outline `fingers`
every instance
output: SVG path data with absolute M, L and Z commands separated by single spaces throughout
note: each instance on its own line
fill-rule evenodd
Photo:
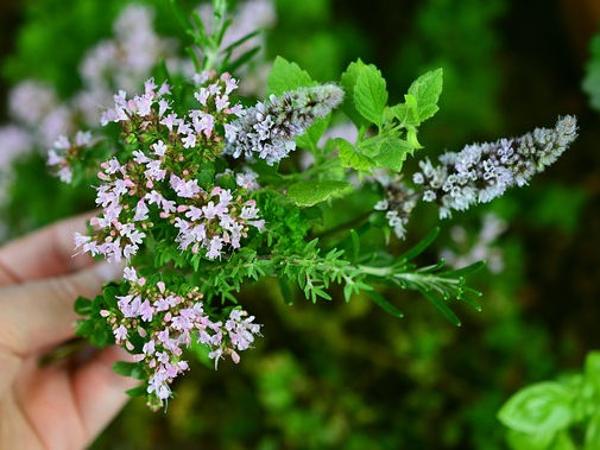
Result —
M 72 388 L 74 399 L 77 404 L 83 426 L 89 436 L 95 436 L 101 432 L 127 401 L 128 397 L 125 391 L 134 387 L 138 384 L 136 380 L 118 375 L 111 368 L 116 361 L 130 360 L 131 356 L 124 351 L 116 347 L 112 347 L 104 350 L 84 366 L 79 369 L 72 377 Z
M 29 280 L 44 278 L 74 271 L 90 265 L 93 261 L 86 255 L 73 256 L 75 252 L 73 238 L 75 232 L 86 232 L 86 221 L 90 218 L 91 212 L 52 225 L 19 239 L 11 242 L 0 248 L 0 287 Z
M 103 263 L 70 275 L 6 287 L 0 290 L 0 307 L 2 311 L 0 318 L 0 344 L 17 355 L 24 356 L 40 351 L 45 348 L 62 342 L 73 335 L 73 325 L 76 319 L 72 304 L 78 296 L 93 297 L 100 291 L 103 283 L 120 276 L 120 268 Z

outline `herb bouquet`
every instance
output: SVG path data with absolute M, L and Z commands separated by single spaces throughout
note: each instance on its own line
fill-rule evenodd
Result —
M 122 281 L 110 284 L 93 300 L 79 298 L 75 308 L 82 317 L 77 332 L 97 346 L 121 345 L 133 355 L 134 363 L 119 363 L 115 370 L 142 380 L 131 395 L 146 395 L 150 408 L 159 409 L 171 398 L 173 380 L 188 370 L 186 348 L 204 348 L 216 367 L 223 358 L 238 363 L 241 356 L 265 330 L 236 300 L 236 294 L 246 285 L 266 277 L 277 279 L 286 299 L 297 286 L 310 301 L 332 300 L 331 289 L 341 287 L 346 302 L 359 295 L 399 318 L 403 314 L 380 293 L 387 286 L 417 291 L 455 324 L 461 324 L 449 305 L 460 300 L 477 309 L 479 293 L 465 285 L 465 276 L 480 267 L 479 263 L 457 270 L 445 270 L 443 261 L 419 268 L 413 261 L 436 238 L 435 228 L 416 246 L 400 255 L 394 250 L 405 237 L 412 212 L 421 201 L 437 205 L 440 219 L 502 195 L 509 187 L 522 186 L 560 156 L 576 137 L 576 121 L 570 115 L 559 119 L 554 128 L 538 129 L 519 138 L 466 146 L 462 151 L 445 153 L 435 162 L 423 158 L 412 176 L 403 172 L 403 162 L 422 148 L 418 139 L 418 127 L 437 112 L 443 77 L 441 68 L 424 74 L 410 86 L 402 104 L 388 105 L 386 82 L 378 69 L 359 60 L 349 65 L 338 82 L 318 84 L 296 64 L 277 57 L 268 80 L 268 98 L 257 103 L 237 95 L 238 81 L 234 76 L 258 50 L 237 51 L 254 33 L 222 49 L 221 40 L 229 24 L 224 0 L 213 1 L 214 17 L 209 28 L 195 14 L 190 21 L 179 15 L 195 44 L 189 51 L 196 73 L 192 78 L 159 67 L 136 96 L 120 90 L 114 97 L 114 106 L 102 113 L 101 127 L 59 138 L 49 152 L 49 165 L 65 183 L 94 183 L 100 213 L 90 221 L 89 234 L 74 237 L 80 251 L 126 265 Z

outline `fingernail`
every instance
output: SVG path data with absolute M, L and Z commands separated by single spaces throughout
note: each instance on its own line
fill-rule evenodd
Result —
M 119 263 L 113 263 L 104 262 L 97 264 L 94 268 L 95 273 L 104 281 L 114 281 L 122 276 L 123 268 Z

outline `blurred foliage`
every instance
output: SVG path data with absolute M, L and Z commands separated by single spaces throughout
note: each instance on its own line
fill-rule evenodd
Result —
M 590 58 L 586 66 L 586 74 L 583 83 L 583 88 L 590 98 L 590 103 L 593 108 L 600 111 L 600 34 L 592 38 L 590 45 Z
M 55 87 L 60 94 L 67 97 L 79 88 L 78 66 L 85 52 L 95 44 L 112 34 L 112 24 L 123 7 L 130 2 L 119 0 L 68 0 L 30 0 L 25 2 L 23 24 L 19 31 L 13 54 L 4 61 L 3 68 L 4 77 L 14 84 L 23 79 L 32 78 L 46 82 Z M 160 19 L 154 22 L 158 32 L 171 36 L 180 36 L 181 32 L 176 20 L 171 12 L 169 2 L 161 0 L 136 0 L 136 3 L 152 5 Z
M 515 450 L 544 450 L 577 449 L 593 450 L 600 447 L 600 352 L 591 352 L 586 359 L 584 370 L 580 373 L 564 375 L 555 381 L 544 381 L 526 387 L 511 397 L 501 409 L 498 416 L 500 420 L 508 429 L 506 437 L 510 447 Z
M 298 302 L 292 312 L 282 300 L 277 285 L 263 284 L 246 292 L 242 300 L 265 324 L 265 337 L 240 366 L 208 370 L 192 370 L 193 376 L 183 378 L 167 415 L 150 413 L 141 401 L 133 401 L 94 445 L 95 449 L 125 450 L 218 448 L 229 449 L 381 449 L 418 448 L 495 450 L 505 448 L 504 432 L 495 415 L 511 393 L 528 383 L 554 377 L 565 368 L 576 366 L 597 337 L 595 314 L 600 312 L 592 302 L 576 298 L 575 292 L 597 293 L 593 286 L 598 259 L 596 253 L 600 228 L 596 215 L 598 186 L 584 179 L 593 179 L 594 155 L 598 133 L 585 132 L 579 154 L 570 157 L 533 187 L 503 198 L 490 209 L 510 223 L 510 229 L 497 243 L 503 251 L 505 269 L 500 275 L 479 274 L 479 287 L 485 292 L 483 313 L 467 313 L 460 329 L 452 328 L 426 304 L 414 296 L 389 292 L 401 303 L 410 303 L 411 315 L 400 323 L 359 297 L 347 306 L 340 300 L 314 306 Z M 533 27 L 553 12 L 506 0 L 440 0 L 376 2 L 317 0 L 276 0 L 277 25 L 267 37 L 267 53 L 294 60 L 320 80 L 336 78 L 345 64 L 362 54 L 382 67 L 392 93 L 405 93 L 409 81 L 426 69 L 443 65 L 446 81 L 439 115 L 424 128 L 423 144 L 435 152 L 454 147 L 466 141 L 494 137 L 507 129 L 523 132 L 533 124 L 522 122 L 527 115 L 556 109 L 559 99 L 547 94 L 547 103 L 529 104 L 510 94 L 517 82 L 504 76 L 505 64 L 523 66 L 528 57 L 515 42 L 508 48 L 509 20 L 517 27 Z M 24 20 L 13 55 L 5 61 L 4 74 L 12 83 L 31 77 L 48 81 L 66 96 L 78 88 L 77 65 L 86 48 L 111 33 L 111 24 L 124 0 L 29 0 L 25 7 Z M 8 194 L 12 203 L 5 216 L 13 234 L 19 234 L 89 207 L 91 192 L 70 193 L 46 174 L 42 156 L 33 155 L 18 161 L 14 175 L 19 180 Z M 597 109 L 600 92 L 600 40 L 595 39 L 584 85 Z M 553 92 L 559 75 L 535 60 L 536 88 Z M 165 35 L 174 35 L 177 28 L 163 0 L 146 0 L 159 8 L 157 26 Z M 459 219 L 471 235 L 478 232 L 481 215 L 490 208 L 480 208 Z M 582 273 L 583 281 L 564 282 L 564 270 Z M 578 80 L 568 80 L 572 87 L 564 95 L 578 98 Z M 412 230 L 429 229 L 426 213 L 422 224 L 412 223 Z M 566 46 L 567 36 L 561 35 L 562 42 L 551 41 L 546 46 Z M 588 265 L 572 263 L 569 257 L 582 257 Z M 576 112 L 584 110 L 580 99 L 575 101 Z M 541 46 L 544 36 L 531 36 Z M 578 326 L 587 319 L 593 322 L 586 327 Z M 385 10 L 389 15 L 373 17 Z

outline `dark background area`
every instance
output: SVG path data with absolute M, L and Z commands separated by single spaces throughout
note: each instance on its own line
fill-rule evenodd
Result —
M 17 0 L 2 0 L 0 3 L 0 59 L 2 59 L 14 49 L 15 35 L 22 18 L 21 9 L 24 3 Z M 0 117 L 4 118 L 6 111 L 6 92 L 8 88 L 4 79 L 0 80 Z

